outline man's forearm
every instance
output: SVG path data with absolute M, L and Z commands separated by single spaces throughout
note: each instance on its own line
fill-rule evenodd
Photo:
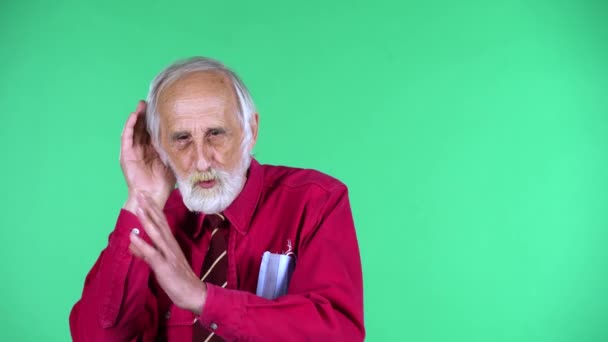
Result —
M 139 221 L 130 213 L 123 209 L 118 219 L 115 229 L 110 236 L 108 244 L 87 276 L 82 296 L 72 310 L 70 317 L 70 327 L 74 341 L 128 341 L 142 334 L 144 328 L 150 319 L 146 314 L 146 308 L 148 297 L 148 281 L 150 273 L 148 266 L 144 263 L 133 258 L 128 249 L 129 241 L 128 237 L 133 228 L 138 228 Z

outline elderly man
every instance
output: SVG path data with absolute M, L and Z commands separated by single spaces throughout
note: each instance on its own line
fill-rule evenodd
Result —
M 128 198 L 121 211 L 107 245 L 86 278 L 82 298 L 74 305 L 70 317 L 71 334 L 74 341 L 358 341 L 364 339 L 361 262 L 346 187 L 338 181 L 317 171 L 259 164 L 251 155 L 258 134 L 258 116 L 246 87 L 232 71 L 213 59 L 197 57 L 175 63 L 160 73 L 151 84 L 147 102 L 141 101 L 126 122 L 122 136 L 120 162 L 128 188 Z M 286 291 L 264 291 L 264 282 L 277 283 L 286 283 Z

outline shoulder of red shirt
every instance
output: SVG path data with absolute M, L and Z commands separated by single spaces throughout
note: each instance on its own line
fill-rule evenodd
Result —
M 346 186 L 342 182 L 335 178 L 317 170 L 283 166 L 267 165 L 261 165 L 264 169 L 264 179 L 263 186 L 268 188 L 279 187 L 304 188 L 313 186 L 329 192 L 333 192 L 339 189 L 346 189 Z

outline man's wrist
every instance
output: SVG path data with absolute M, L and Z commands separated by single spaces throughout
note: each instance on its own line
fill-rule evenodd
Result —
M 138 206 L 137 207 L 137 202 L 134 196 L 129 196 L 127 200 L 123 206 L 123 209 L 128 211 L 134 214 L 136 214 L 136 210 Z
M 123 209 L 129 211 L 134 214 L 136 214 L 136 210 L 139 206 L 136 198 L 138 191 L 129 191 L 129 194 L 127 200 L 123 206 Z M 169 194 L 157 196 L 153 194 L 148 195 L 157 206 L 162 210 L 163 210 L 167 200 L 168 200 Z
M 196 316 L 200 316 L 202 314 L 202 310 L 206 301 L 207 295 L 207 286 L 204 282 L 200 282 L 201 286 L 200 288 L 201 290 L 194 301 L 194 306 L 190 311 L 194 313 Z

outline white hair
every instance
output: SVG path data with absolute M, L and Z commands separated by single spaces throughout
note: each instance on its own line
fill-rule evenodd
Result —
M 153 143 L 159 153 L 162 160 L 167 164 L 167 157 L 165 152 L 160 145 L 160 117 L 157 104 L 159 95 L 165 88 L 186 75 L 196 72 L 211 71 L 219 72 L 225 75 L 230 79 L 237 97 L 238 103 L 238 117 L 244 133 L 241 145 L 242 149 L 246 148 L 252 140 L 252 136 L 251 121 L 256 110 L 250 94 L 245 85 L 235 73 L 220 62 L 211 58 L 203 57 L 192 57 L 187 59 L 175 62 L 159 73 L 153 80 L 150 85 L 147 100 L 146 124 Z

